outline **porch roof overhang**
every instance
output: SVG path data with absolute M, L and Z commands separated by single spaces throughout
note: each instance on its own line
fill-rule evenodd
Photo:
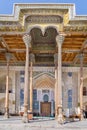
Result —
M 63 65 L 75 65 L 80 63 L 80 59 L 78 57 L 79 54 L 84 53 L 84 65 L 86 65 L 87 63 L 87 34 L 82 33 L 78 33 L 74 32 L 76 33 L 69 33 L 69 34 L 67 33 L 65 37 L 65 39 L 63 43 L 62 50 L 62 61 Z M 18 35 L 9 35 L 5 34 L 0 37 L 0 64 L 6 63 L 5 53 L 8 52 L 12 53 L 13 57 L 11 61 L 10 60 L 11 64 L 15 65 L 17 64 L 21 65 L 25 64 L 26 50 L 25 43 L 23 41 L 22 36 L 24 36 L 20 34 Z M 44 46 L 42 47 L 43 49 L 32 48 L 31 46 L 30 51 L 30 53 L 33 53 L 38 56 L 39 55 L 44 55 L 48 56 L 48 55 L 50 56 L 56 54 L 54 53 L 58 53 L 57 48 L 57 47 L 54 49 L 50 48 L 47 50 L 48 49 L 44 49 Z M 39 66 L 40 62 L 41 61 L 39 61 L 35 64 Z M 51 64 L 54 64 L 52 60 L 52 63 L 50 61 L 50 65 Z M 44 64 L 44 60 L 43 62 L 41 62 L 43 64 Z M 47 63 L 49 62 L 45 63 L 45 64 L 49 64 Z
M 11 65 L 23 65 L 25 64 L 26 50 L 25 43 L 24 43 L 22 38 L 25 33 L 30 33 L 32 36 L 32 44 L 35 45 L 30 48 L 30 53 L 34 53 L 35 55 L 36 60 L 35 65 L 54 65 L 54 60 L 53 58 L 55 53 L 58 53 L 58 51 L 55 40 L 56 34 L 55 35 L 56 25 L 59 30 L 56 31 L 60 34 L 65 34 L 65 38 L 62 47 L 62 64 L 65 66 L 76 66 L 80 64 L 80 62 L 79 55 L 83 53 L 84 53 L 84 58 L 83 62 L 85 67 L 87 64 L 87 16 L 76 16 L 75 13 L 75 5 L 73 4 L 15 4 L 14 9 L 14 14 L 10 16 L 0 16 L 0 65 L 6 64 L 6 62 L 5 53 L 8 52 L 12 53 L 12 58 L 10 62 Z M 44 38 L 41 36 L 36 35 L 35 31 L 31 33 L 29 31 L 29 30 L 32 25 L 36 25 L 35 20 L 38 22 L 38 26 L 33 26 L 33 28 L 37 28 L 40 26 L 43 28 L 39 28 L 44 34 L 47 28 L 44 29 L 43 27 L 51 25 L 53 29 L 54 33 L 50 30 L 47 31 L 50 32 L 47 41 L 46 38 L 44 42 Z M 29 22 L 29 26 L 25 21 L 28 16 L 30 21 Z M 59 20 L 58 22 L 62 21 L 59 18 L 63 18 L 63 23 L 57 23 L 56 20 Z M 49 16 L 50 16 L 51 24 L 49 24 L 49 19 L 44 15 Z M 35 19 L 39 16 L 40 17 L 41 15 L 41 19 L 38 21 Z M 56 18 L 56 16 L 60 16 L 56 19 L 54 19 L 54 17 Z M 29 17 L 30 13 L 33 18 Z M 54 15 L 53 20 L 52 17 Z M 52 43 L 51 45 L 51 41 L 52 39 Z M 45 43 L 47 44 L 42 44 Z

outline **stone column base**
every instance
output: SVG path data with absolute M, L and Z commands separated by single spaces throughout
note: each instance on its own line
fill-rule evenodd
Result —
M 62 106 L 58 106 L 58 118 L 57 119 L 59 124 L 63 124 L 64 123 L 64 119 L 62 111 Z
M 4 114 L 4 118 L 7 119 L 9 118 L 9 114 L 7 112 Z
M 29 122 L 27 112 L 26 114 L 24 113 L 22 120 L 23 123 L 28 123 Z
M 55 115 L 55 120 L 57 120 L 58 116 L 59 115 Z
M 60 114 L 58 115 L 58 119 L 57 119 L 59 124 L 63 124 L 64 123 L 64 119 L 62 114 Z
M 79 119 L 82 120 L 84 119 L 82 112 Z

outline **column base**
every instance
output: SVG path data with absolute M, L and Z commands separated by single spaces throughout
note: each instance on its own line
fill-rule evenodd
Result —
M 29 122 L 27 113 L 24 113 L 23 115 L 22 122 L 24 123 L 28 123 Z
M 60 104 L 58 107 L 58 118 L 57 119 L 59 124 L 63 124 L 64 123 L 64 119 L 62 111 L 62 106 Z
M 33 118 L 33 111 L 32 110 L 28 110 L 28 120 L 32 120 Z
M 4 118 L 7 119 L 9 118 L 9 114 L 7 112 L 4 114 Z
M 62 114 L 59 114 L 57 120 L 59 124 L 63 124 L 64 122 L 64 118 Z
M 84 118 L 82 113 L 80 116 L 80 120 L 83 120 Z
M 58 117 L 58 112 L 56 107 L 55 112 L 55 119 L 59 118 Z

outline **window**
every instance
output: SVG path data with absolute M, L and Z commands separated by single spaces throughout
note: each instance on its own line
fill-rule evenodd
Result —
M 20 71 L 20 82 L 23 83 L 24 83 L 24 79 L 25 81 L 24 76 L 25 72 L 24 71 Z
M 55 101 L 53 99 L 53 109 L 55 112 Z
M 26 73 L 24 71 L 20 71 L 20 75 L 24 75 Z
M 33 91 L 33 100 L 36 101 L 37 101 L 37 90 L 35 88 Z
M 83 96 L 86 96 L 87 94 L 87 88 L 85 87 L 83 87 Z
M 39 110 L 39 101 L 33 101 L 33 109 L 35 110 Z
M 24 77 L 21 77 L 20 80 L 21 83 L 24 83 Z
M 20 105 L 22 106 L 24 103 L 24 89 L 21 89 L 20 92 Z
M 68 76 L 71 77 L 72 77 L 72 72 L 68 72 Z
M 47 94 L 45 94 L 43 98 L 44 102 L 48 102 L 49 100 L 49 98 Z
M 72 89 L 68 90 L 68 108 L 72 108 L 72 90 L 70 90 Z

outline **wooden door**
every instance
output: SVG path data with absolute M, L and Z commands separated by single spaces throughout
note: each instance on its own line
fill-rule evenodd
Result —
M 41 102 L 41 115 L 44 116 L 50 116 L 51 114 L 51 102 Z

